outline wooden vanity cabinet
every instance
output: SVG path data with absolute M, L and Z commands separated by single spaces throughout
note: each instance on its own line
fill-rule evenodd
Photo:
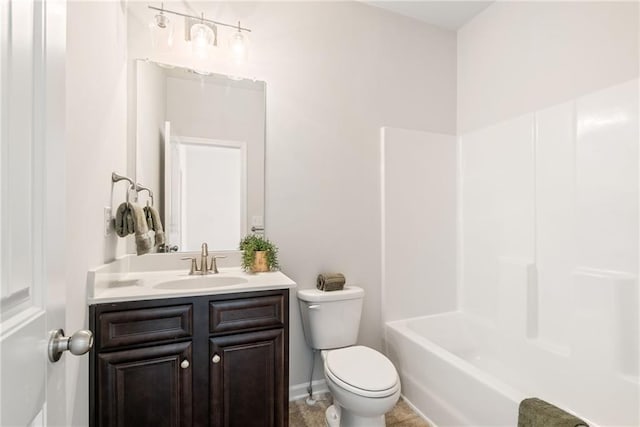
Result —
M 155 426 L 288 427 L 288 354 L 289 290 L 280 290 L 90 305 L 90 326 L 95 334 L 95 344 L 90 356 L 90 425 L 100 427 Z

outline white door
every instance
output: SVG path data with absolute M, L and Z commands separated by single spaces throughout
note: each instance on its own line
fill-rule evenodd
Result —
M 66 425 L 65 376 L 64 355 L 59 363 L 49 363 L 47 356 L 48 330 L 62 328 L 65 319 L 64 244 L 64 146 L 66 7 L 64 1 L 0 0 L 0 193 L 0 426 Z
M 177 243 L 182 251 L 198 251 L 203 241 L 209 242 L 211 248 L 217 250 L 233 250 L 246 233 L 247 223 L 247 142 L 170 135 L 170 123 L 165 121 L 165 230 L 171 244 Z M 203 195 L 215 195 L 215 197 L 203 197 Z

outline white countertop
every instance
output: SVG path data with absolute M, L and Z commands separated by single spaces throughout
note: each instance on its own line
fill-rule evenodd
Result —
M 187 269 L 173 270 L 141 271 L 128 268 L 128 261 L 124 258 L 89 272 L 88 281 L 88 305 L 97 304 L 128 301 L 183 297 L 205 295 L 211 295 L 268 290 L 294 288 L 297 284 L 280 271 L 250 274 L 245 272 L 239 267 L 227 267 L 219 269 L 219 274 L 199 275 L 189 275 Z M 204 280 L 201 278 L 212 278 L 212 280 L 227 278 L 240 278 L 244 283 L 228 285 L 217 285 L 206 288 L 189 289 L 189 282 L 193 280 Z M 185 283 L 185 288 L 167 289 L 159 289 L 154 286 L 165 282 L 178 280 Z

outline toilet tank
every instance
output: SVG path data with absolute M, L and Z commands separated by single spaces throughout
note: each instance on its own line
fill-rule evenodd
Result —
M 339 348 L 354 345 L 357 340 L 364 293 L 363 289 L 355 286 L 346 286 L 343 290 L 331 291 L 321 291 L 317 289 L 306 289 L 298 290 L 297 294 L 300 307 L 303 327 L 305 338 L 310 347 L 318 350 Z

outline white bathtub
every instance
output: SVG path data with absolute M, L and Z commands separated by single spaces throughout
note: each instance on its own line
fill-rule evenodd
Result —
M 495 328 L 489 323 L 461 312 L 452 312 L 386 323 L 385 329 L 386 351 L 400 373 L 402 384 L 402 394 L 438 427 L 451 426 L 517 426 L 518 402 L 527 397 L 539 397 L 577 414 L 592 425 L 609 426 L 640 426 L 639 406 L 640 398 L 638 377 L 620 373 L 616 364 L 606 360 L 595 364 L 591 355 L 572 355 L 568 349 L 549 348 L 536 340 L 511 337 Z

